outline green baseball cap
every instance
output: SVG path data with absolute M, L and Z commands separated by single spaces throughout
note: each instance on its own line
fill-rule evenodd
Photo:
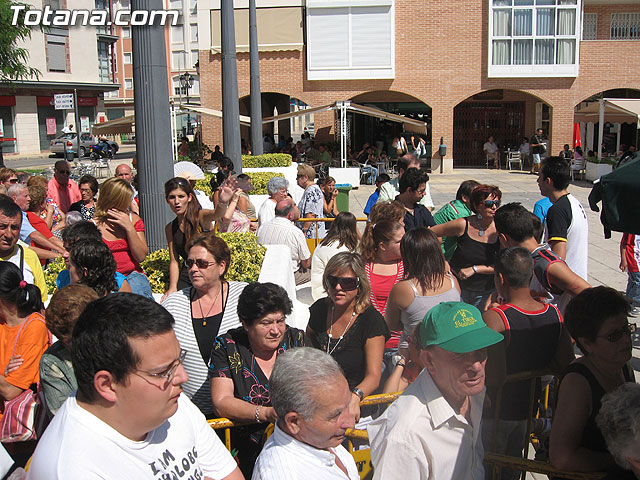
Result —
M 423 348 L 434 345 L 451 352 L 458 353 L 465 353 L 488 347 L 503 340 L 503 335 L 489 328 L 484 322 L 480 311 L 475 307 L 467 303 L 450 301 L 441 303 L 430 309 L 419 326 L 419 336 Z

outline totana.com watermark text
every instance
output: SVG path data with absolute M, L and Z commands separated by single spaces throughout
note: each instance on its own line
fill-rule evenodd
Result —
M 117 10 L 112 18 L 107 10 L 53 10 L 49 5 L 45 5 L 43 10 L 27 9 L 25 5 L 11 5 L 13 12 L 12 25 L 16 26 L 20 23 L 27 26 L 58 26 L 62 27 L 75 26 L 106 26 L 113 25 L 118 26 L 167 25 L 177 25 L 180 13 L 176 10 Z

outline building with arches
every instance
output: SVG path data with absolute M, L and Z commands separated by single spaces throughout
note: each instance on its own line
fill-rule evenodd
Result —
M 572 141 L 575 108 L 612 90 L 626 98 L 640 98 L 640 3 L 634 0 L 494 0 L 446 2 L 435 0 L 364 0 L 356 3 L 345 0 L 269 0 L 258 3 L 258 26 L 262 91 L 290 97 L 312 107 L 348 100 L 425 120 L 434 150 L 442 137 L 455 167 L 485 165 L 482 145 L 491 134 L 500 146 L 517 148 L 522 137 L 530 137 L 540 126 L 548 139 L 550 152 L 559 152 L 564 144 Z M 200 0 L 198 6 L 199 54 L 202 105 L 221 110 L 221 63 L 219 49 L 219 0 Z M 249 54 L 245 46 L 248 0 L 235 0 L 238 82 L 240 98 L 249 95 Z M 316 138 L 330 141 L 335 133 L 333 111 L 314 115 Z M 222 121 L 215 118 L 203 118 L 203 141 L 213 144 L 222 142 Z M 356 150 L 365 139 L 368 120 L 355 120 L 351 139 Z M 247 100 L 244 114 L 249 114 Z

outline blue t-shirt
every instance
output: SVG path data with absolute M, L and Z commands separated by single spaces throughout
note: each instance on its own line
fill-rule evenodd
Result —
M 22 222 L 19 236 L 20 240 L 21 240 L 31 246 L 31 241 L 30 236 L 35 230 L 32 226 L 28 219 L 26 212 L 22 211 Z
M 370 196 L 368 200 L 364 209 L 364 214 L 368 216 L 369 216 L 370 212 L 372 208 L 376 203 L 379 197 L 380 193 L 379 189 L 376 189 Z
M 540 220 L 544 224 L 549 208 L 554 204 L 550 201 L 548 197 L 543 197 L 542 199 L 535 203 L 533 212 Z
M 65 287 L 70 284 L 70 271 L 66 269 L 61 271 L 58 275 L 56 279 L 56 285 L 59 290 Z M 117 285 L 117 291 L 119 291 L 123 283 L 126 278 L 127 277 L 117 271 L 115 274 L 115 278 Z

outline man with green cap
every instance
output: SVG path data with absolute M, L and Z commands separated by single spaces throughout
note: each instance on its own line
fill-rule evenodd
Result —
M 478 309 L 463 302 L 444 302 L 430 309 L 419 327 L 420 358 L 425 366 L 424 370 L 383 415 L 367 426 L 375 479 L 448 480 L 484 479 L 481 429 L 487 348 L 503 340 L 503 336 L 486 326 Z

